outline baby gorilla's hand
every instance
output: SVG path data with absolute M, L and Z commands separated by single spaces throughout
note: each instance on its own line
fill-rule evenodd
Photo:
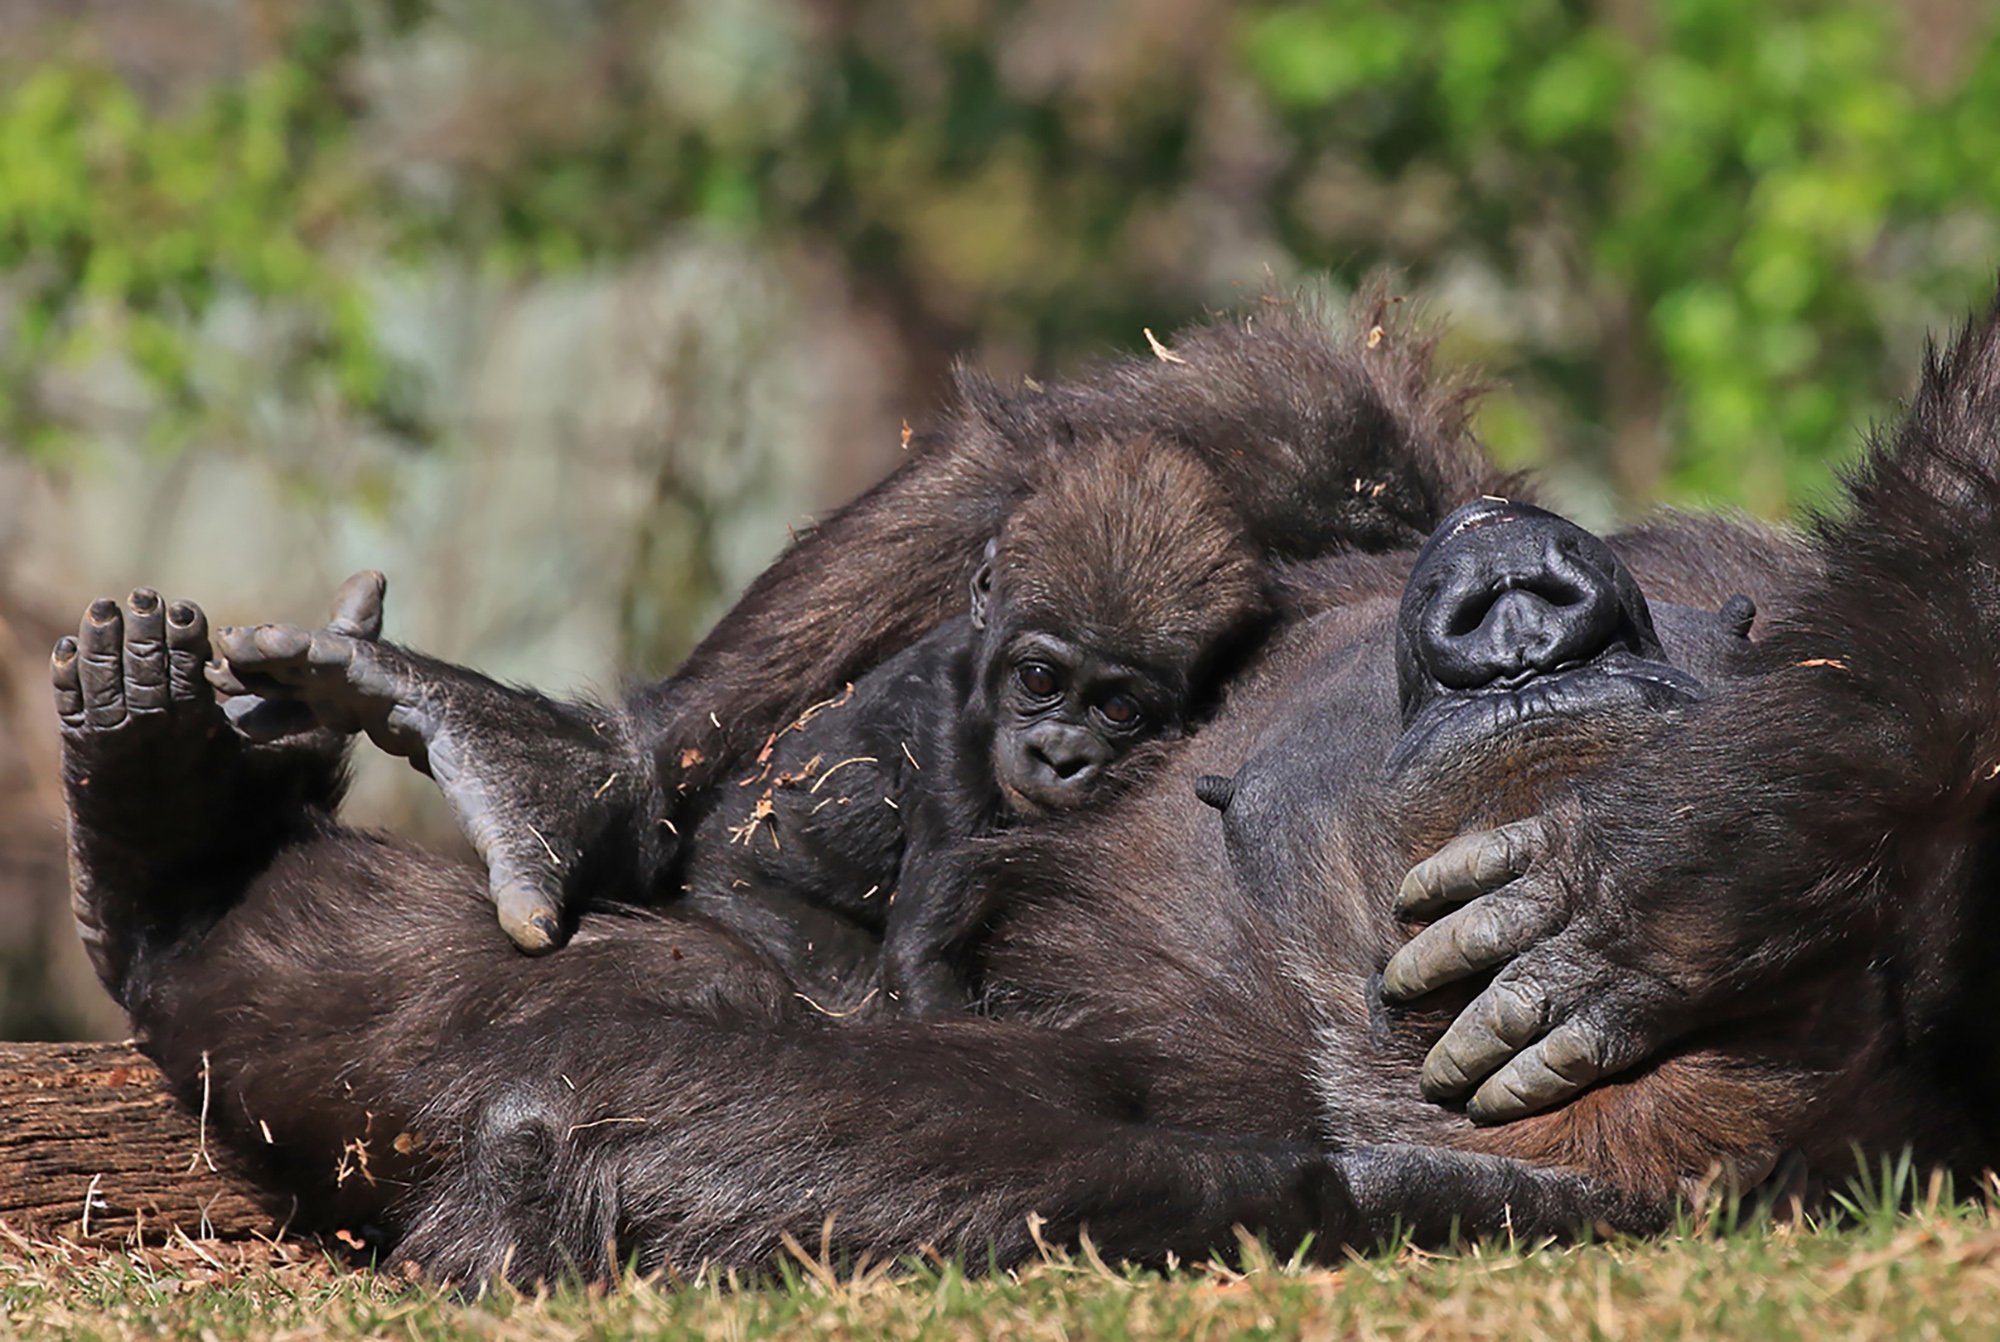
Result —
M 250 701 L 232 716 L 246 736 L 299 730 L 301 712 L 319 727 L 347 733 L 364 732 L 381 750 L 408 760 L 436 782 L 460 827 L 488 867 L 490 894 L 505 932 L 523 950 L 536 953 L 555 948 L 566 937 L 575 887 L 583 881 L 614 882 L 618 875 L 606 868 L 630 866 L 628 821 L 658 803 L 649 767 L 633 745 L 621 713 L 591 705 L 562 703 L 380 640 L 383 577 L 366 571 L 344 584 L 332 622 L 316 630 L 282 623 L 219 629 L 214 640 L 223 663 L 210 669 L 210 679 L 230 699 Z
M 1628 940 L 1618 910 L 1577 900 L 1557 856 L 1557 823 L 1548 816 L 1459 836 L 1408 872 L 1397 894 L 1398 914 L 1418 919 L 1445 914 L 1397 952 L 1384 969 L 1383 992 L 1390 1000 L 1403 1003 L 1496 966 L 1506 965 L 1456 1019 L 1427 1055 L 1420 1080 L 1426 1097 L 1438 1102 L 1466 1098 L 1468 1116 L 1483 1123 L 1508 1121 L 1568 1101 L 1595 1082 L 1643 1061 L 1676 1034 L 1682 994 L 1617 951 Z

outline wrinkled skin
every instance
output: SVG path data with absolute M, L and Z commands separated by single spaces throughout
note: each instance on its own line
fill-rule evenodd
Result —
M 1788 1150 L 1821 1167 L 1914 1141 L 1924 1159 L 1976 1170 L 1994 1077 L 1981 894 L 2000 739 L 2000 579 L 1987 561 L 2000 513 L 2000 326 L 1989 319 L 1931 367 L 1903 428 L 1856 480 L 1851 515 L 1800 544 L 1724 523 L 1673 521 L 1602 544 L 1520 513 L 1448 520 L 1427 556 L 1331 558 L 1299 580 L 1324 598 L 1238 677 L 1218 716 L 1119 805 L 982 846 L 1006 908 L 982 948 L 989 1018 L 931 1022 L 831 1018 L 810 1009 L 821 968 L 811 941 L 779 957 L 748 947 L 726 916 L 582 909 L 569 950 L 525 961 L 490 924 L 481 876 L 337 827 L 330 796 L 251 789 L 256 753 L 228 745 L 220 709 L 182 687 L 153 639 L 122 649 L 101 606 L 57 662 L 82 902 L 147 1045 L 184 1086 L 212 1056 L 224 1139 L 244 1142 L 268 1119 L 282 1178 L 323 1218 L 365 1219 L 444 1276 L 604 1270 L 604 1243 L 643 1262 L 755 1262 L 826 1222 L 835 1253 L 904 1252 L 920 1244 L 1018 1259 L 1028 1212 L 1139 1260 L 1214 1248 L 1232 1219 L 1284 1239 L 1312 1229 L 1323 1251 L 1405 1225 L 1419 1236 L 1659 1224 L 1673 1195 L 1717 1169 L 1752 1184 Z M 425 1132 L 406 1196 L 339 1185 L 329 1174 L 365 1120 Z M 495 751 L 535 745 L 471 698 L 447 703 L 435 729 Z M 196 834 L 148 808 L 163 796 L 233 825 Z M 389 698 L 341 671 L 358 721 Z M 154 604 L 135 597 L 120 620 L 142 630 Z M 1413 940 L 1403 913 L 1444 916 Z M 1745 640 L 1740 593 L 1765 613 Z M 1474 1097 L 1471 1115 L 1422 1094 Z M 1424 650 L 1427 626 L 1461 654 Z

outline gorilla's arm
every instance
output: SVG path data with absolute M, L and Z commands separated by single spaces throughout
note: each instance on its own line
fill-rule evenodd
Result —
M 302 704 L 318 724 L 344 733 L 363 732 L 384 752 L 406 759 L 436 782 L 460 829 L 487 867 L 489 893 L 502 928 L 520 949 L 539 953 L 563 943 L 574 921 L 567 894 L 587 888 L 603 900 L 640 900 L 653 891 L 674 846 L 668 805 L 630 714 L 619 706 L 546 696 L 375 638 L 359 638 L 337 623 L 314 630 L 286 624 L 220 628 L 214 640 L 223 662 L 208 672 L 216 687 L 239 702 L 260 702 L 256 713 L 238 723 L 248 736 L 259 737 L 262 718 L 277 741 L 295 724 L 277 710 Z M 371 615 L 379 631 L 382 586 L 378 577 Z
M 1431 1051 L 1423 1081 L 1434 1099 L 1467 1095 L 1474 1117 L 1500 1121 L 1544 1108 L 1638 1062 L 1692 1028 L 1757 1012 L 1785 984 L 1839 957 L 1914 957 L 1895 966 L 1916 1009 L 1941 981 L 1986 817 L 2000 784 L 2000 385 L 2000 310 L 1933 355 L 1903 425 L 1850 479 L 1847 508 L 1812 534 L 1822 571 L 1785 591 L 1764 638 L 1747 648 L 1746 675 L 1610 769 L 1578 784 L 1574 801 L 1545 818 L 1458 840 L 1410 873 L 1399 902 L 1423 916 L 1469 900 L 1399 951 L 1385 973 L 1385 991 L 1402 1000 L 1511 960 Z

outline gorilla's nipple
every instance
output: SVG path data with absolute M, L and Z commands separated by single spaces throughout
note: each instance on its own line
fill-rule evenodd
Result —
M 1211 774 L 1197 776 L 1192 787 L 1199 800 L 1220 812 L 1227 810 L 1235 795 L 1236 783 L 1233 777 Z
M 1723 623 L 1736 637 L 1747 639 L 1757 614 L 1757 609 L 1752 597 L 1739 593 L 1731 596 L 1722 603 L 1718 613 Z

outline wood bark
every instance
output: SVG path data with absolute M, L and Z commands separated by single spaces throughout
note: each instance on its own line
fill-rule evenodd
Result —
M 292 1200 L 261 1191 L 224 1152 L 206 1141 L 201 1119 L 176 1100 L 156 1066 L 127 1044 L 0 1044 L 0 1222 L 23 1235 L 102 1241 L 184 1232 L 194 1238 L 241 1239 L 281 1234 Z

